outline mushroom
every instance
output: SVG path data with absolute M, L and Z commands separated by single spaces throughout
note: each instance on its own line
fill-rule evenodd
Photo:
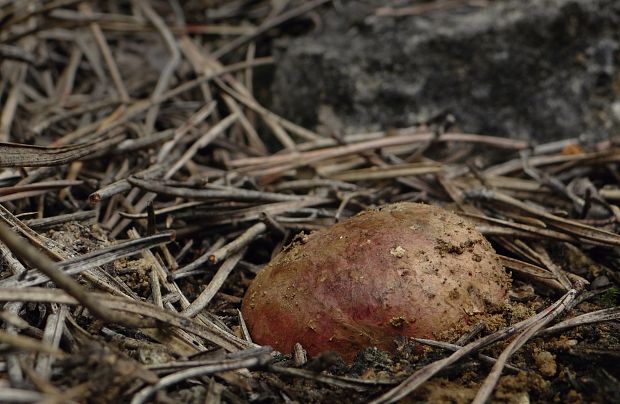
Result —
M 366 211 L 323 230 L 299 237 L 274 258 L 257 276 L 248 289 L 242 303 L 242 312 L 253 340 L 259 344 L 268 345 L 281 352 L 290 353 L 296 343 L 300 343 L 312 357 L 324 351 L 336 351 L 350 362 L 361 349 L 373 346 L 385 350 L 393 350 L 395 336 L 431 338 L 464 322 L 469 323 L 473 315 L 497 310 L 504 305 L 510 286 L 510 278 L 489 242 L 468 221 L 437 206 L 406 202 L 388 205 Z

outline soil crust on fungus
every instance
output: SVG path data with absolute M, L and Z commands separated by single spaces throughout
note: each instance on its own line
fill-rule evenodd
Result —
M 494 251 L 486 239 L 464 219 L 439 207 L 412 203 L 399 203 L 364 212 L 331 227 L 300 238 L 272 260 L 258 275 L 248 290 L 241 308 L 252 336 L 258 343 L 272 346 L 283 353 L 290 353 L 295 343 L 301 343 L 312 357 L 330 349 L 339 352 L 348 361 L 366 346 L 394 351 L 393 339 L 398 336 L 432 338 L 462 322 L 469 324 L 473 316 L 498 310 L 505 303 L 510 281 Z

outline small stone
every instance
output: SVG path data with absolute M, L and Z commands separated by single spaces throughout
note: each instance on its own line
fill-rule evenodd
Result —
M 515 394 L 511 402 L 517 404 L 530 404 L 530 400 L 529 395 L 527 392 L 520 392 L 522 393 Z
M 405 255 L 406 251 L 402 246 L 398 246 L 394 248 L 393 247 L 390 251 L 390 254 L 398 258 L 402 258 Z
M 608 277 L 604 275 L 602 275 L 597 277 L 592 281 L 591 286 L 592 289 L 597 289 L 602 288 L 607 286 L 611 283 Z

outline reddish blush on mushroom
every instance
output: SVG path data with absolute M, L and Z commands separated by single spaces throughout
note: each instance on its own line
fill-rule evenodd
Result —
M 247 291 L 242 304 L 242 312 L 252 337 L 256 343 L 271 346 L 282 353 L 290 353 L 295 343 L 300 342 L 311 357 L 328 350 L 339 352 L 345 360 L 352 360 L 361 349 L 373 346 L 385 350 L 393 350 L 396 336 L 431 338 L 464 322 L 468 323 L 473 315 L 498 310 L 505 302 L 510 285 L 510 280 L 489 242 L 464 219 L 439 207 L 414 203 L 398 203 L 366 211 L 330 227 L 300 238 L 275 257 L 257 276 Z

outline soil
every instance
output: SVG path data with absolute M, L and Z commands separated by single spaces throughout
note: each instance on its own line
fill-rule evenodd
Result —
M 505 403 L 549 402 L 570 403 L 590 402 L 595 403 L 620 402 L 620 384 L 616 383 L 620 373 L 618 362 L 620 343 L 620 322 L 584 326 L 556 335 L 532 340 L 511 359 L 510 363 L 521 370 L 517 372 L 504 370 L 492 402 Z M 127 386 L 123 384 L 133 362 L 148 365 L 169 362 L 174 354 L 159 345 L 150 345 L 137 334 L 134 346 L 127 338 L 113 340 L 113 348 L 94 345 L 91 352 L 83 352 L 83 362 L 70 361 L 63 364 L 70 373 L 66 375 L 71 385 L 85 381 L 81 375 L 95 376 L 99 382 L 97 390 L 92 391 L 91 402 L 105 403 L 114 400 Z M 372 348 L 360 352 L 350 364 L 336 354 L 328 352 L 311 359 L 304 368 L 336 375 L 395 383 L 422 366 L 446 355 L 446 351 L 402 339 L 397 341 L 397 351 L 391 353 Z M 251 402 L 280 402 L 282 391 L 291 399 L 300 402 L 328 402 L 361 403 L 367 400 L 368 395 L 380 392 L 378 388 L 362 392 L 341 389 L 306 380 L 258 373 L 257 381 L 264 384 Z M 403 402 L 470 403 L 490 367 L 474 359 L 444 370 Z M 462 325 L 437 335 L 435 339 L 453 343 L 473 328 L 484 325 L 479 337 L 526 319 L 554 301 L 535 294 L 526 303 L 511 301 L 498 314 L 478 315 L 472 322 L 475 326 Z M 109 245 L 97 225 L 89 227 L 77 223 L 70 223 L 48 232 L 48 236 L 61 244 L 82 246 L 85 252 Z M 149 292 L 148 266 L 141 258 L 130 258 L 115 262 L 113 269 L 132 289 L 141 294 Z M 620 304 L 619 293 L 607 293 L 566 313 L 567 318 Z M 178 389 L 170 394 L 171 399 L 189 403 L 199 403 L 205 400 L 207 389 L 199 386 Z M 229 320 L 230 300 L 217 299 L 213 305 L 213 312 Z M 223 289 L 239 297 L 242 291 L 238 277 L 232 277 L 226 283 Z M 509 341 L 505 341 L 483 351 L 487 355 L 497 357 Z M 275 357 L 275 364 L 293 366 L 293 356 L 284 354 Z M 590 261 L 592 274 L 600 273 L 600 268 Z M 512 289 L 519 288 L 520 282 L 516 281 Z M 226 321 L 232 328 L 237 323 Z M 190 287 L 187 291 L 190 296 L 194 292 Z M 208 284 L 208 274 L 202 284 Z M 579 260 L 572 265 L 583 264 Z

